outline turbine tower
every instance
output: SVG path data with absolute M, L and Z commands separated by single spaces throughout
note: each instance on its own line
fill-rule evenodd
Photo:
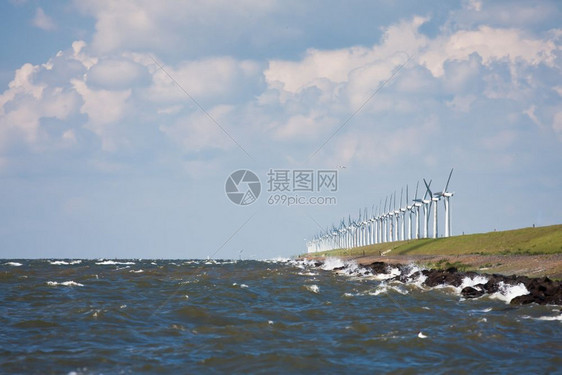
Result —
M 394 193 L 394 215 L 395 219 L 394 236 L 394 241 L 398 241 L 399 239 L 399 218 L 400 212 L 397 208 L 396 203 L 396 190 Z
M 432 181 L 430 180 L 429 184 L 426 183 L 424 178 L 424 182 L 426 185 L 426 191 L 424 195 L 424 198 L 419 201 L 423 204 L 424 222 L 424 229 L 423 238 L 428 238 L 429 230 L 429 215 L 430 217 L 429 208 L 429 204 L 431 203 L 431 199 L 426 199 L 428 192 L 430 193 L 430 197 L 431 197 L 431 193 L 428 189 L 431 184 Z
M 421 227 L 420 220 L 420 208 L 422 205 L 421 200 L 417 198 L 419 182 L 419 180 L 418 179 L 416 186 L 416 190 L 413 207 L 415 210 L 416 217 L 415 228 L 415 237 L 416 239 L 420 239 L 420 231 Z
M 412 238 L 412 220 L 413 208 L 414 206 L 408 204 L 409 200 L 408 199 L 408 184 L 406 187 L 406 211 L 408 218 L 407 238 L 407 240 L 411 240 Z
M 449 201 L 450 197 L 454 195 L 454 192 L 448 192 L 447 189 L 453 172 L 453 168 L 452 168 L 446 183 L 445 187 L 442 192 L 435 193 L 439 196 L 444 198 L 443 199 L 445 208 L 445 237 L 447 237 L 451 236 L 450 210 L 450 208 Z
M 407 201 L 405 206 L 402 205 L 403 193 L 404 191 L 402 187 L 401 192 L 400 206 L 401 226 L 401 238 L 400 238 L 403 242 L 406 238 L 405 231 L 405 225 L 406 215 L 407 207 L 406 209 L 407 203 Z
M 431 204 L 433 204 L 433 238 L 438 238 L 438 213 L 437 209 L 438 209 L 437 205 L 439 200 L 439 197 L 431 192 L 430 188 L 424 178 L 424 182 L 426 186 L 428 192 L 429 192 L 431 200 Z

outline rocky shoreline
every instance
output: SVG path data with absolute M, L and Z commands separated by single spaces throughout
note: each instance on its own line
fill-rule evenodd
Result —
M 397 281 L 404 283 L 413 283 L 419 280 L 423 280 L 421 286 L 434 287 L 445 285 L 460 288 L 467 279 L 487 281 L 464 287 L 461 291 L 461 295 L 465 298 L 470 299 L 493 294 L 508 286 L 524 286 L 529 293 L 520 295 L 510 300 L 510 304 L 519 305 L 534 303 L 542 305 L 562 305 L 562 281 L 554 281 L 547 277 L 533 278 L 525 276 L 490 274 L 485 274 L 472 271 L 463 272 L 454 267 L 443 270 L 439 269 L 425 269 L 411 272 L 412 267 L 408 265 L 376 261 L 369 264 L 358 264 L 359 274 L 366 275 L 382 276 L 386 282 Z M 314 267 L 322 267 L 324 262 L 317 260 L 313 260 Z M 336 271 L 344 271 L 346 266 L 333 268 Z

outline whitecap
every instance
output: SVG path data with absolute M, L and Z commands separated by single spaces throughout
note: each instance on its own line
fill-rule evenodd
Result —
M 562 314 L 555 316 L 544 316 L 538 317 L 524 316 L 521 318 L 528 319 L 538 320 L 547 321 L 561 321 L 562 323 Z
M 324 264 L 320 267 L 324 270 L 333 270 L 336 268 L 344 267 L 347 265 L 339 258 L 331 257 L 327 257 L 329 258 L 326 258 Z
M 298 272 L 299 275 L 304 276 L 316 276 L 319 274 L 312 272 Z
M 128 272 L 135 273 L 140 273 L 145 272 L 141 269 L 137 270 L 131 270 Z
M 52 265 L 69 265 L 69 263 L 65 261 L 50 261 L 48 262 Z
M 134 262 L 121 262 L 117 261 L 105 260 L 106 261 L 96 262 L 96 265 L 133 265 L 136 263 Z
M 49 281 L 48 280 L 47 285 L 52 286 L 78 286 L 82 287 L 84 286 L 83 284 L 72 281 L 57 282 L 53 281 Z
M 3 264 L 16 267 L 22 266 L 22 264 L 17 262 L 7 262 Z
M 385 294 L 392 290 L 401 294 L 404 295 L 408 294 L 408 291 L 402 289 L 397 286 L 393 285 L 390 285 L 386 283 L 380 283 L 374 291 L 371 291 L 367 293 L 372 296 L 377 296 L 381 294 Z
M 389 273 L 382 273 L 371 276 L 370 278 L 374 280 L 382 281 L 390 279 L 401 275 L 401 273 L 399 269 L 395 267 L 392 267 L 389 271 Z
M 319 287 L 317 285 L 313 284 L 311 285 L 307 285 L 305 286 L 307 290 L 308 290 L 314 293 L 319 293 Z
M 506 284 L 501 280 L 498 285 L 499 291 L 490 295 L 491 299 L 492 298 L 498 299 L 508 303 L 514 298 L 520 296 L 529 294 L 529 292 L 525 286 L 521 283 L 514 285 Z
M 488 277 L 486 277 L 481 275 L 477 275 L 473 277 L 464 277 L 461 286 L 459 287 L 460 291 L 466 287 L 473 287 L 479 284 L 485 284 L 489 281 Z
M 70 265 L 79 264 L 83 261 L 81 260 L 76 260 L 68 262 L 67 261 L 57 260 L 55 261 L 49 260 L 49 263 L 52 265 Z
M 422 339 L 423 339 L 427 338 L 426 334 L 425 336 L 421 331 L 418 333 L 418 337 Z

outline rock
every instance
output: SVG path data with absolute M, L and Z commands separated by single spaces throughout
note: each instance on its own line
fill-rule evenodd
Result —
M 485 291 L 477 289 L 473 287 L 468 286 L 468 287 L 463 288 L 461 292 L 462 296 L 466 298 L 476 298 L 480 297 L 485 294 Z
M 512 299 L 511 304 L 520 304 L 535 303 L 543 305 L 547 304 L 558 305 L 562 304 L 562 282 L 551 281 L 548 277 L 542 277 L 544 278 L 527 279 L 525 285 L 529 292 L 529 294 Z
M 423 284 L 429 287 L 433 287 L 444 284 L 448 285 L 452 285 L 456 287 L 460 286 L 464 277 L 463 274 L 455 271 L 455 268 L 451 268 L 445 271 L 441 270 L 431 270 L 426 274 L 427 278 Z M 449 273 L 449 270 L 454 271 Z
M 510 302 L 510 304 L 521 305 L 527 304 L 535 302 L 535 301 L 534 297 L 530 294 L 526 294 L 528 295 L 524 295 L 513 298 Z
M 375 274 L 389 274 L 387 264 L 383 262 L 373 262 L 367 267 L 370 267 Z

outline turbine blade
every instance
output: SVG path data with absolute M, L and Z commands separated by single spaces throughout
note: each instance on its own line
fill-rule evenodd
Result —
M 447 182 L 445 186 L 445 190 L 444 188 L 443 193 L 447 192 L 447 189 L 452 175 L 453 171 L 454 168 L 452 168 L 449 175 Z
M 426 197 L 428 192 L 429 192 L 430 197 L 433 197 L 433 195 L 430 189 L 431 181 L 430 179 L 429 185 L 427 182 L 424 177 L 424 179 L 423 180 L 426 187 L 426 194 L 424 196 L 424 200 L 425 198 Z
M 408 196 L 408 184 L 406 187 L 406 206 L 407 206 L 409 201 Z

